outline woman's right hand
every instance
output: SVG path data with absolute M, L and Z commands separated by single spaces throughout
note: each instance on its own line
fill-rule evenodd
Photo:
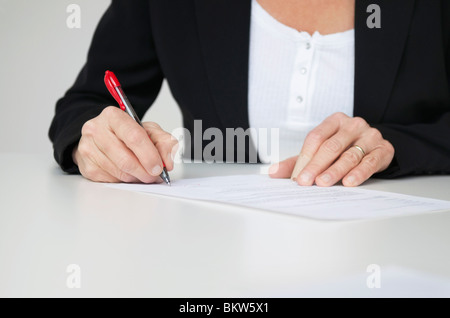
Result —
M 137 182 L 150 183 L 161 182 L 160 175 L 162 171 L 164 162 L 168 171 L 173 170 L 173 163 L 172 154 L 176 149 L 178 142 L 172 135 L 162 130 L 158 124 L 149 122 L 143 123 L 144 129 L 127 114 L 119 108 L 114 106 L 109 106 L 103 110 L 101 114 L 85 123 L 82 128 L 82 136 L 78 144 L 73 150 L 72 157 L 83 176 L 93 181 L 100 182 Z

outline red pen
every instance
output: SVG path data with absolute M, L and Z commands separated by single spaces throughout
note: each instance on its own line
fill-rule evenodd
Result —
M 139 118 L 135 112 L 128 99 L 123 91 L 119 82 L 117 78 L 114 73 L 110 71 L 106 71 L 104 81 L 107 88 L 110 93 L 114 98 L 117 102 L 122 110 L 129 114 L 139 125 L 143 127 L 143 126 Z M 169 185 L 171 185 L 170 179 L 165 165 L 163 161 L 163 170 L 159 176 Z

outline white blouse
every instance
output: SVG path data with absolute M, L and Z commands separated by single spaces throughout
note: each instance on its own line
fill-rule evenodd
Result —
M 263 162 L 274 162 L 299 153 L 307 133 L 334 112 L 342 112 L 353 117 L 354 67 L 354 30 L 325 35 L 315 32 L 312 36 L 306 32 L 300 32 L 279 22 L 264 10 L 256 0 L 252 0 L 249 67 L 249 91 L 248 102 L 249 120 L 254 143 Z M 272 136 L 280 145 L 268 143 L 269 151 L 263 147 L 265 131 L 273 131 L 272 128 L 279 128 L 279 138 Z M 279 147 L 279 153 L 275 152 L 273 147 Z M 272 139 L 269 133 L 268 140 Z

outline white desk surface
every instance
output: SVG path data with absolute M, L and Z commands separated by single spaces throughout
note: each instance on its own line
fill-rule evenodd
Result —
M 74 176 L 63 174 L 49 155 L 0 154 L 0 297 L 239 297 L 370 296 L 366 283 L 366 269 L 369 264 L 378 264 L 381 268 L 381 280 L 384 268 L 404 268 L 447 281 L 450 277 L 450 211 L 379 220 L 344 222 L 323 222 L 287 215 L 214 203 L 190 201 L 118 190 Z M 390 180 L 369 180 L 363 188 L 396 192 L 440 199 L 450 200 L 450 176 L 425 176 Z M 177 167 L 177 171 L 170 173 L 172 178 L 251 173 L 257 173 L 261 169 L 259 165 L 214 164 L 190 164 Z M 81 269 L 81 289 L 69 289 L 66 285 L 68 264 L 78 264 Z M 335 286 L 332 293 L 327 286 Z

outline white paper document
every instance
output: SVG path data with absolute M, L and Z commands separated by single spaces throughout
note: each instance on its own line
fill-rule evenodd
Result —
M 344 220 L 378 218 L 421 213 L 450 210 L 450 201 L 438 200 L 359 188 L 348 188 L 341 186 L 335 186 L 326 188 L 314 186 L 310 187 L 299 186 L 289 179 L 273 179 L 266 175 L 238 175 L 190 179 L 174 180 L 171 187 L 165 184 L 116 184 L 108 186 L 120 189 L 190 199 L 219 202 L 295 215 L 317 219 L 336 220 Z

